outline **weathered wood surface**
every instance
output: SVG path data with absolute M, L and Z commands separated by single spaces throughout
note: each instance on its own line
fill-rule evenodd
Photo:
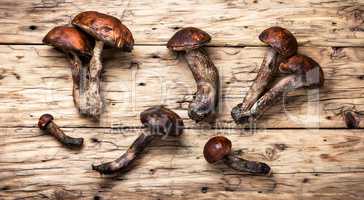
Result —
M 43 36 L 54 26 L 69 23 L 72 18 L 81 11 L 92 10 L 108 13 L 121 19 L 132 31 L 138 44 L 163 44 L 170 38 L 175 31 L 181 27 L 190 26 L 200 27 L 210 33 L 213 37 L 212 45 L 262 45 L 257 37 L 260 32 L 270 26 L 277 25 L 289 28 L 297 37 L 301 44 L 309 46 L 363 46 L 364 34 L 364 0 L 358 0 L 276 0 L 272 1 L 266 0 L 231 0 L 227 1 L 219 0 L 197 1 L 193 0 L 187 1 L 166 0 L 162 1 L 148 0 L 133 0 L 129 1 L 111 0 L 100 1 L 78 0 L 26 0 L 22 1 L 2 0 L 0 4 L 0 43 L 40 43 Z
M 85 128 L 69 128 L 63 129 L 70 135 L 85 138 L 85 147 L 80 151 L 74 151 L 63 148 L 59 143 L 49 136 L 34 128 L 1 128 L 0 133 L 0 145 L 1 149 L 0 166 L 0 199 L 22 198 L 29 199 L 41 199 L 61 197 L 68 199 L 90 198 L 97 196 L 106 199 L 134 198 L 143 199 L 202 198 L 241 199 L 242 195 L 247 199 L 359 199 L 364 195 L 364 136 L 360 130 L 261 130 L 252 135 L 236 130 L 186 130 L 180 138 L 170 138 L 153 142 L 134 164 L 134 168 L 126 174 L 112 178 L 102 177 L 91 169 L 89 165 L 103 161 L 109 161 L 119 156 L 136 137 L 140 129 L 130 130 L 95 129 Z M 225 135 L 233 141 L 233 149 L 244 158 L 260 160 L 270 164 L 274 172 L 273 177 L 265 177 L 253 176 L 231 170 L 222 164 L 210 165 L 203 159 L 202 148 L 208 138 L 216 134 Z
M 17 126 L 34 126 L 41 114 L 48 112 L 54 115 L 61 126 L 76 127 L 109 127 L 140 126 L 139 113 L 150 106 L 163 104 L 174 110 L 185 119 L 187 127 L 202 127 L 188 118 L 187 113 L 188 101 L 191 100 L 196 87 L 191 73 L 183 59 L 178 57 L 162 46 L 137 46 L 132 55 L 116 52 L 106 52 L 104 60 L 105 64 L 103 78 L 103 89 L 106 102 L 106 112 L 102 115 L 100 123 L 95 123 L 80 117 L 73 104 L 71 74 L 63 54 L 49 47 L 41 46 L 13 45 L 11 46 L 0 46 L 0 76 L 0 111 L 3 115 L 0 119 L 2 127 Z M 362 111 L 364 107 L 364 92 L 363 88 L 364 74 L 364 48 L 332 48 L 304 47 L 299 50 L 305 54 L 311 56 L 321 64 L 325 73 L 325 87 L 318 91 L 314 90 L 303 90 L 291 94 L 284 103 L 280 102 L 273 108 L 268 111 L 265 117 L 261 119 L 257 127 L 266 128 L 297 128 L 318 127 L 325 128 L 344 127 L 344 123 L 339 113 L 343 106 L 353 106 Z M 255 77 L 265 52 L 265 48 L 258 47 L 242 48 L 216 48 L 208 48 L 212 59 L 220 71 L 222 95 L 220 99 L 220 114 L 214 127 L 233 128 L 237 127 L 231 118 L 230 113 L 231 108 L 241 101 Z

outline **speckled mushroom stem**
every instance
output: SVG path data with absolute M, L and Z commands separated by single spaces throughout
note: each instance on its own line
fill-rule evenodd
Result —
M 82 70 L 80 69 L 84 68 L 81 60 L 78 55 L 74 52 L 70 52 L 70 55 L 68 55 L 71 65 L 71 69 L 73 82 L 73 100 L 76 107 L 82 113 L 81 107 L 85 107 L 80 104 L 82 103 L 80 100 L 83 95 L 84 87 L 84 83 L 82 83 L 83 79 L 81 78 L 83 77 Z
M 92 169 L 97 171 L 101 174 L 112 174 L 116 172 L 121 172 L 127 170 L 129 165 L 134 161 L 137 156 L 143 151 L 149 142 L 153 140 L 156 136 L 155 134 L 145 133 L 142 134 L 138 136 L 138 137 L 132 144 L 125 153 L 115 160 L 111 162 L 104 163 L 99 165 L 92 165 Z
M 197 91 L 192 102 L 190 103 L 189 108 L 189 117 L 197 122 L 204 120 L 209 121 L 213 119 L 217 109 L 218 104 L 219 92 L 219 76 L 217 68 L 215 66 L 204 49 L 203 48 L 187 51 L 184 55 L 189 67 L 193 74 L 195 80 L 197 84 Z
M 102 65 L 102 58 L 101 56 L 104 44 L 104 42 L 102 41 L 96 40 L 95 42 L 95 46 L 93 50 L 93 54 L 91 59 L 90 61 L 89 74 L 88 87 L 86 91 L 85 92 L 85 109 L 87 113 L 86 114 L 95 118 L 96 119 L 98 119 L 100 114 L 101 114 L 103 107 L 103 102 L 101 98 L 100 91 L 100 79 L 103 66 Z
M 242 113 L 242 116 L 243 120 L 249 121 L 250 120 L 254 121 L 261 117 L 264 112 L 269 108 L 276 102 L 282 98 L 285 94 L 291 91 L 293 91 L 304 86 L 304 81 L 302 77 L 300 76 L 294 75 L 290 75 L 286 77 L 285 77 L 278 82 L 268 91 L 260 98 L 259 98 L 249 111 Z
M 269 47 L 267 52 L 263 60 L 259 70 L 256 78 L 250 88 L 242 103 L 240 103 L 232 109 L 231 114 L 232 117 L 236 123 L 246 123 L 245 118 L 241 115 L 250 109 L 254 104 L 262 95 L 265 90 L 266 90 L 268 85 L 272 79 L 278 68 L 279 60 L 279 55 L 274 49 Z
M 259 175 L 267 175 L 269 176 L 272 172 L 270 167 L 266 164 L 261 162 L 253 161 L 246 160 L 233 155 L 229 155 L 224 157 L 224 163 L 230 167 L 238 171 L 244 172 L 248 172 L 252 174 Z
M 51 122 L 45 127 L 44 131 L 49 134 L 53 136 L 59 141 L 66 146 L 70 147 L 74 147 L 78 148 L 82 146 L 83 144 L 83 138 L 74 138 L 69 136 L 64 133 L 56 123 L 52 122 Z

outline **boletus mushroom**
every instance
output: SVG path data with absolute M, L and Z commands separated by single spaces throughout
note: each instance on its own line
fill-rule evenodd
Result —
M 93 11 L 87 11 L 79 14 L 72 20 L 72 24 L 78 27 L 90 35 L 95 38 L 95 44 L 89 68 L 89 80 L 88 87 L 85 92 L 85 100 L 87 114 L 97 119 L 102 112 L 103 106 L 103 102 L 100 95 L 100 81 L 102 69 L 102 59 L 101 55 L 103 50 L 104 44 L 112 47 L 119 48 L 125 51 L 129 52 L 133 49 L 134 41 L 132 34 L 126 26 L 122 24 L 120 20 L 112 16 L 97 12 Z
M 280 80 L 268 91 L 261 97 L 259 98 L 249 111 L 242 113 L 242 118 L 247 118 L 243 120 L 251 120 L 255 121 L 257 119 L 270 107 L 287 93 L 296 90 L 300 88 L 318 88 L 324 85 L 324 75 L 322 70 L 319 64 L 309 57 L 302 55 L 296 54 L 280 64 L 279 69 L 281 73 L 286 73 L 290 74 Z
M 217 69 L 209 57 L 206 51 L 201 47 L 210 42 L 211 38 L 209 34 L 197 28 L 192 27 L 188 27 L 180 30 L 173 35 L 167 44 L 167 48 L 171 50 L 182 54 L 187 62 L 190 69 L 191 70 L 197 85 L 197 90 L 192 101 L 189 105 L 188 112 L 189 117 L 196 122 L 205 121 L 209 122 L 214 120 L 218 105 L 219 91 L 219 74 Z
M 99 165 L 92 165 L 92 169 L 97 171 L 102 174 L 112 174 L 116 172 L 122 172 L 128 169 L 130 163 L 136 159 L 137 155 L 141 153 L 151 140 L 165 136 L 174 136 L 176 137 L 182 134 L 184 125 L 183 120 L 174 112 L 162 106 L 156 106 L 148 109 L 144 111 L 140 114 L 140 119 L 142 123 L 147 129 L 147 131 L 139 136 L 131 145 L 126 152 L 117 159 L 111 162 L 106 163 Z
M 92 51 L 92 43 L 86 34 L 80 31 L 74 27 L 66 26 L 57 26 L 49 31 L 43 39 L 43 43 L 49 45 L 53 46 L 63 51 L 67 56 L 71 64 L 72 77 L 73 81 L 73 100 L 76 107 L 80 112 L 82 114 L 86 112 L 84 110 L 85 106 L 81 100 L 84 94 L 85 88 L 87 84 L 85 78 L 86 74 L 82 74 L 85 70 L 86 66 L 83 66 L 82 60 L 79 58 L 82 56 L 90 56 Z
M 232 109 L 231 114 L 232 117 L 236 123 L 246 123 L 246 119 L 242 114 L 249 110 L 254 104 L 262 95 L 266 90 L 268 85 L 271 81 L 273 77 L 277 70 L 279 64 L 281 60 L 289 57 L 293 55 L 297 52 L 298 47 L 296 38 L 294 37 L 292 33 L 285 29 L 280 27 L 272 27 L 265 30 L 259 35 L 259 39 L 265 44 L 269 45 L 268 49 L 259 70 L 256 78 L 246 95 L 242 103 L 240 103 Z
M 223 161 L 227 165 L 233 169 L 243 172 L 248 172 L 257 175 L 271 175 L 271 168 L 267 164 L 260 162 L 246 160 L 236 156 L 232 154 L 232 144 L 230 140 L 223 136 L 216 136 L 209 139 L 207 143 L 205 144 L 203 152 L 205 160 L 209 163 L 213 164 L 219 161 Z
M 65 134 L 55 122 L 53 122 L 54 119 L 52 115 L 48 114 L 44 114 L 39 118 L 38 125 L 39 129 L 40 129 L 53 136 L 60 142 L 64 145 L 71 148 L 78 148 L 82 146 L 83 144 L 84 139 L 82 138 L 74 138 L 69 136 Z

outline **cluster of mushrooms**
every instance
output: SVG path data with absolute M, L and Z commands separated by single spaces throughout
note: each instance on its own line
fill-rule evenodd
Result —
M 98 120 L 104 105 L 100 89 L 100 83 L 102 68 L 102 52 L 104 45 L 128 52 L 132 51 L 134 43 L 133 37 L 129 29 L 116 18 L 112 16 L 93 11 L 88 11 L 78 14 L 72 21 L 72 25 L 67 25 L 55 27 L 44 37 L 43 42 L 63 51 L 70 59 L 73 82 L 73 96 L 74 104 L 81 114 Z M 231 110 L 231 115 L 235 122 L 239 124 L 256 121 L 271 106 L 280 98 L 288 92 L 301 88 L 313 88 L 322 86 L 324 82 L 323 72 L 319 64 L 312 59 L 304 55 L 297 54 L 298 45 L 295 37 L 286 29 L 279 27 L 272 27 L 263 31 L 259 36 L 260 40 L 269 45 L 268 50 L 259 70 L 258 74 L 243 101 Z M 205 121 L 210 122 L 215 120 L 218 106 L 219 88 L 219 73 L 203 46 L 210 42 L 211 38 L 209 34 L 197 28 L 189 27 L 180 30 L 171 37 L 167 44 L 167 48 L 181 55 L 187 63 L 196 81 L 197 89 L 193 99 L 188 108 L 188 114 L 191 119 L 197 122 Z M 180 116 L 171 110 L 163 106 L 154 106 L 140 113 L 140 121 L 146 128 L 122 155 L 116 160 L 98 165 L 92 165 L 92 169 L 102 174 L 113 174 L 127 171 L 130 165 L 148 144 L 152 140 L 166 136 L 179 136 L 183 133 L 184 123 Z M 207 163 L 214 163 L 221 161 L 233 169 L 259 175 L 270 175 L 272 171 L 267 164 L 259 162 L 246 160 L 237 156 L 232 153 L 232 142 L 224 136 L 216 136 L 209 139 L 202 150 Z M 39 118 L 38 127 L 56 138 L 66 146 L 73 148 L 81 148 L 84 142 L 82 138 L 73 138 L 67 135 L 53 122 L 54 118 L 49 114 L 44 114 Z M 284 74 L 273 86 L 268 87 L 279 73 Z M 345 114 L 350 117 L 352 113 Z

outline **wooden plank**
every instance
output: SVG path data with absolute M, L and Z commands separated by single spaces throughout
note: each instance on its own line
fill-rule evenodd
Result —
M 262 45 L 257 37 L 260 32 L 268 27 L 277 25 L 286 27 L 294 33 L 302 45 L 313 46 L 358 46 L 363 45 L 364 33 L 364 0 L 293 0 L 281 0 L 277 1 L 259 0 L 233 0 L 225 1 L 219 0 L 197 1 L 184 1 L 166 0 L 162 1 L 146 0 L 134 0 L 130 1 L 108 0 L 103 1 L 71 0 L 67 1 L 61 0 L 44 1 L 38 0 L 1 0 L 0 5 L 0 27 L 0 43 L 40 43 L 43 36 L 54 26 L 69 23 L 77 13 L 88 10 L 94 10 L 110 14 L 119 18 L 132 30 L 137 44 L 164 44 L 179 27 L 194 26 L 199 27 L 210 33 L 213 37 L 212 45 L 249 45 Z
M 183 59 L 169 52 L 165 47 L 155 46 L 138 46 L 132 55 L 116 52 L 106 52 L 104 60 L 105 66 L 103 89 L 106 101 L 106 111 L 102 116 L 99 124 L 80 117 L 73 104 L 71 93 L 72 85 L 71 74 L 68 68 L 68 63 L 63 54 L 58 52 L 50 47 L 21 45 L 7 46 L 2 45 L 0 49 L 0 76 L 0 98 L 1 126 L 34 126 L 37 122 L 39 116 L 44 113 L 53 113 L 61 126 L 76 127 L 113 127 L 140 126 L 139 113 L 150 106 L 163 104 L 174 110 L 185 119 L 187 127 L 203 127 L 207 124 L 196 124 L 188 118 L 187 113 L 188 103 L 191 99 L 196 87 L 192 75 Z M 259 128 L 297 128 L 318 127 L 325 128 L 344 127 L 344 122 L 338 114 L 343 106 L 355 106 L 359 111 L 364 109 L 364 94 L 363 90 L 364 70 L 364 48 L 320 48 L 306 47 L 300 48 L 300 52 L 311 56 L 319 62 L 324 70 L 326 79 L 325 87 L 320 90 L 303 90 L 291 94 L 287 99 L 268 111 L 258 124 Z M 265 48 L 257 47 L 249 48 L 207 48 L 211 57 L 220 71 L 222 95 L 220 99 L 220 114 L 214 127 L 233 128 L 237 127 L 231 118 L 230 113 L 231 108 L 241 101 L 255 77 L 265 52 Z
M 56 195 L 67 196 L 63 199 L 89 198 L 99 196 L 105 199 L 139 199 L 143 197 L 150 199 L 188 198 L 193 197 L 204 199 L 215 197 L 226 199 L 239 199 L 243 196 L 248 199 L 254 198 L 271 199 L 343 199 L 359 199 L 363 196 L 364 178 L 364 157 L 362 153 L 364 146 L 364 136 L 360 130 L 273 130 L 259 131 L 252 135 L 236 130 L 193 130 L 187 129 L 179 139 L 169 138 L 153 142 L 134 164 L 134 168 L 126 174 L 112 179 L 103 177 L 91 170 L 90 164 L 105 161 L 109 161 L 120 155 L 135 138 L 140 129 L 128 130 L 97 129 L 81 128 L 69 128 L 63 129 L 70 135 L 85 138 L 85 147 L 80 151 L 74 151 L 62 148 L 58 142 L 34 128 L 1 128 L 0 133 L 0 199 L 24 198 L 35 199 L 49 198 L 54 199 Z M 233 171 L 222 164 L 210 165 L 203 159 L 202 150 L 204 144 L 212 135 L 225 135 L 233 141 L 233 150 L 243 157 L 263 161 L 271 165 L 274 172 L 273 177 L 265 177 L 253 176 Z M 92 142 L 92 138 L 96 138 L 100 142 Z

